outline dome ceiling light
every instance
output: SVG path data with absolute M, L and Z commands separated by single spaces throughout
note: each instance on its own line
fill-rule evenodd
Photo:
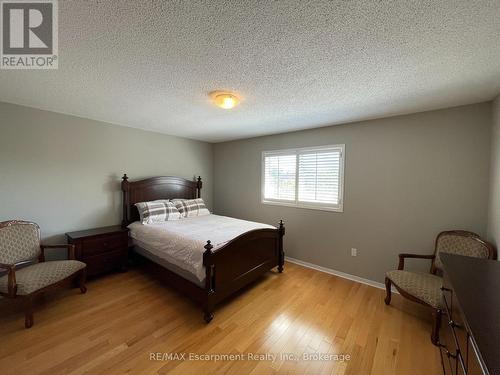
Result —
M 209 94 L 209 95 L 215 105 L 221 108 L 226 109 L 231 109 L 238 105 L 240 101 L 240 99 L 233 93 L 222 91 L 214 91 Z

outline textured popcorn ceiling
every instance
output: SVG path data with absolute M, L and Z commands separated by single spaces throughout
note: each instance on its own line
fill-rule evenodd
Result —
M 59 0 L 59 71 L 0 71 L 0 100 L 140 128 L 213 142 L 302 129 L 491 100 L 500 90 L 500 0 L 322 1 L 147 1 L 127 0 L 77 1 Z M 244 99 L 240 106 L 230 111 L 219 109 L 210 103 L 208 93 L 215 89 L 230 89 L 240 94 Z

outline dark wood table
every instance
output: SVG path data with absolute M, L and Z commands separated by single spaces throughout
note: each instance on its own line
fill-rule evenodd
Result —
M 451 310 L 448 325 L 442 329 L 451 331 L 451 339 L 447 343 L 448 357 L 452 358 L 456 354 L 458 373 L 477 374 L 500 374 L 500 261 L 474 258 L 448 254 L 440 254 L 445 272 L 443 295 L 447 306 L 446 310 Z M 451 349 L 453 342 L 456 344 L 455 353 Z M 465 340 L 460 339 L 465 336 Z

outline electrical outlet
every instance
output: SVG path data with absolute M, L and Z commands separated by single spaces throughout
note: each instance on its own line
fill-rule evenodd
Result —
M 356 255 L 357 257 L 357 249 L 355 248 L 351 248 L 351 256 L 355 257 Z

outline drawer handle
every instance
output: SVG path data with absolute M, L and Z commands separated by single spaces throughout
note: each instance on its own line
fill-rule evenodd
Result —
M 444 349 L 446 350 L 446 353 L 447 357 L 455 359 L 456 357 L 457 359 L 457 354 L 455 353 L 456 354 L 451 353 L 448 349 Z
M 459 328 L 463 327 L 461 325 L 457 323 L 452 320 L 451 319 L 448 323 L 450 327 L 455 327 Z
M 440 288 L 442 292 L 443 291 L 451 292 L 452 290 L 443 286 Z

